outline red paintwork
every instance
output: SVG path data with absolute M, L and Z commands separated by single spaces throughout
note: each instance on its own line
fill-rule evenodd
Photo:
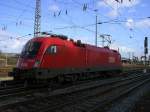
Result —
M 42 44 L 37 55 L 32 59 L 27 58 L 23 59 L 21 57 L 18 61 L 17 67 L 21 69 L 29 69 L 33 68 L 36 60 L 39 60 L 40 62 L 39 68 L 52 68 L 56 69 L 61 68 L 61 69 L 65 68 L 79 68 L 98 67 L 102 66 L 105 67 L 121 67 L 121 59 L 120 54 L 116 51 L 105 48 L 97 47 L 89 45 L 86 44 L 85 47 L 82 47 L 75 45 L 75 43 L 71 41 L 67 40 L 60 39 L 59 37 L 37 37 L 39 38 L 34 38 L 31 40 L 29 41 L 38 41 L 42 42 Z M 57 47 L 57 54 L 50 55 L 45 53 L 47 48 L 51 45 L 56 45 Z

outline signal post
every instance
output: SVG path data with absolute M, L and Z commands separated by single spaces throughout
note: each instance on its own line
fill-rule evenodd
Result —
M 144 56 L 145 58 L 144 59 L 145 63 L 144 61 L 145 68 L 143 72 L 146 73 L 147 72 L 146 67 L 147 67 L 146 64 L 146 56 L 148 53 L 148 37 L 145 37 L 144 44 Z

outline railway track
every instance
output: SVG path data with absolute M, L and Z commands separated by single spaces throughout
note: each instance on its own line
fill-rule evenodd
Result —
M 34 89 L 29 87 L 27 88 L 24 83 L 12 81 L 6 81 L 2 83 L 5 83 L 3 84 L 2 85 L 0 89 L 0 98 L 11 96 L 13 96 L 21 94 L 28 90 L 28 91 Z M 56 88 L 55 87 L 51 87 L 57 89 L 59 90 L 57 92 L 57 90 L 51 93 L 55 94 L 59 94 L 64 92 L 65 91 L 66 91 L 66 93 L 71 91 L 69 90 L 75 90 L 77 89 L 76 85 L 81 84 L 84 83 L 92 82 L 91 80 L 87 80 L 85 81 L 79 81 L 73 84 L 69 84 L 70 87 L 71 86 L 71 88 L 72 88 L 74 87 L 75 88 L 73 89 L 68 90 L 64 89 L 64 88 L 68 86 L 68 85 L 61 86 Z M 42 88 L 46 85 L 35 85 L 34 88 L 35 90 L 35 88 L 38 89 Z M 89 85 L 96 86 L 95 84 L 91 84 L 86 86 L 88 88 L 91 86 Z M 118 80 L 118 78 L 113 79 L 115 78 L 111 79 L 114 81 Z M 74 85 L 75 85 L 75 87 L 74 86 L 73 86 L 70 85 Z M 134 75 L 133 79 L 135 77 Z M 131 78 L 133 77 L 128 77 Z M 50 87 L 49 90 L 51 89 Z M 102 78 L 101 80 L 103 80 Z M 99 86 L 98 84 L 97 86 Z M 59 88 L 63 88 L 61 89 Z
M 4 104 L 0 106 L 0 111 L 6 112 L 9 110 L 16 112 L 22 111 L 22 112 L 26 111 L 31 112 L 37 112 L 35 111 L 42 112 L 57 111 L 64 112 L 62 111 L 68 112 L 72 111 L 83 112 L 90 112 L 94 111 L 98 108 L 107 104 L 127 93 L 140 86 L 150 80 L 149 76 L 147 74 L 145 75 L 141 74 L 140 72 L 129 77 L 123 78 L 110 79 L 106 81 L 98 81 L 86 83 L 81 84 L 72 86 L 73 87 L 64 88 L 52 91 L 48 94 L 45 96 L 35 97 L 24 99 L 22 101 Z
M 10 86 L 6 88 L 0 88 L 0 98 L 4 97 L 5 96 L 9 96 L 9 94 L 16 93 L 25 89 L 25 88 L 21 83 L 20 85 L 16 85 Z
M 26 90 L 25 89 L 24 84 L 20 82 L 10 81 L 2 81 L 0 84 L 0 98 L 3 98 L 9 96 L 9 95 L 14 93 L 15 94 L 20 91 Z
M 75 93 L 75 95 L 71 94 L 72 95 L 65 97 L 67 98 L 60 98 L 62 102 L 61 105 L 59 104 L 56 105 L 50 104 L 54 106 L 50 107 L 48 106 L 43 108 L 43 107 L 36 110 L 36 111 L 43 112 L 55 111 L 64 112 L 76 111 L 77 112 L 93 112 L 98 108 L 99 108 L 112 101 L 116 99 L 122 95 L 123 95 L 127 92 L 128 92 L 136 87 L 137 87 L 145 82 L 146 81 L 145 80 L 141 82 L 142 79 L 143 80 L 144 79 L 140 77 L 140 78 L 135 79 L 128 81 L 118 83 L 120 84 L 109 85 L 88 90 L 89 91 L 83 92 Z M 140 83 L 136 83 L 140 81 L 140 82 Z M 150 79 L 146 80 L 147 81 L 150 81 L 148 80 Z M 65 104 L 64 102 L 65 100 Z M 136 86 L 133 86 L 134 85 Z

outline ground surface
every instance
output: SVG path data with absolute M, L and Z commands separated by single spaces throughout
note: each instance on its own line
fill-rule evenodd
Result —
M 138 102 L 135 106 L 135 107 L 132 112 L 150 112 L 150 89 L 149 92 L 144 95 Z
M 3 77 L 0 76 L 0 81 L 2 81 L 13 80 L 13 77 L 5 77 L 7 76 Z
M 7 77 L 8 75 L 8 73 L 6 72 L 0 72 L 0 77 Z

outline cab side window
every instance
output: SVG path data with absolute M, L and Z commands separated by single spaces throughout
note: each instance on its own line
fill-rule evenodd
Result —
M 55 45 L 51 45 L 53 46 L 48 47 L 47 52 L 49 54 L 56 54 L 57 52 L 57 46 Z

